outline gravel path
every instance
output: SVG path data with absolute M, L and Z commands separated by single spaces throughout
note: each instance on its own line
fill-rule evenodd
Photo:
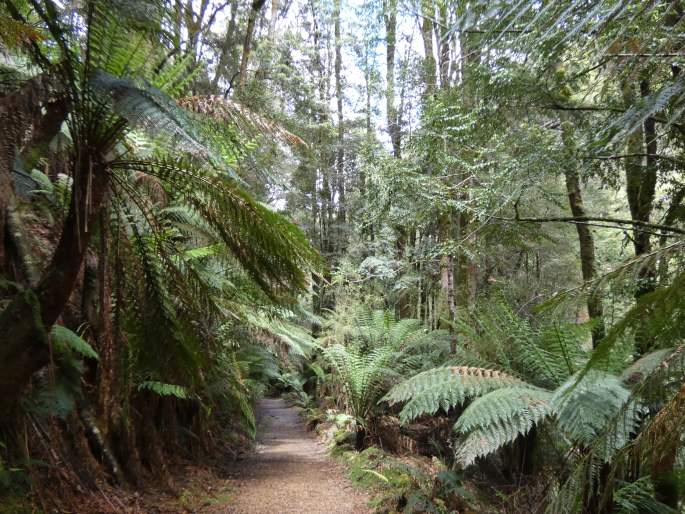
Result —
M 260 436 L 256 454 L 241 462 L 235 481 L 237 490 L 228 512 L 239 514 L 283 514 L 287 513 L 310 514 L 362 514 L 370 512 L 366 505 L 368 498 L 354 488 L 334 462 L 327 456 L 325 448 L 306 432 L 297 410 L 287 406 L 282 399 L 265 399 L 260 402 L 258 409 Z

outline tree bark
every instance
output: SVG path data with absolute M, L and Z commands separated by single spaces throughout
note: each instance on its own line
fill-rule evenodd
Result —
M 398 112 L 395 102 L 395 69 L 396 35 L 397 0 L 384 0 L 383 11 L 386 33 L 386 103 L 388 130 L 393 150 L 393 156 L 399 159 L 401 156 L 401 128 L 399 124 Z
M 656 160 L 653 156 L 657 150 L 657 144 L 654 118 L 648 117 L 640 129 L 636 130 L 627 138 L 627 154 L 653 154 L 646 157 L 643 166 L 643 157 L 627 157 L 624 162 L 626 179 L 626 192 L 632 220 L 648 223 L 653 207 L 656 183 Z M 646 266 L 640 270 L 639 277 L 640 283 L 635 293 L 636 299 L 653 290 L 654 284 L 654 267 Z M 633 233 L 633 244 L 636 257 L 651 252 L 650 235 L 644 231 L 635 229 Z M 635 101 L 632 85 L 628 83 L 623 85 L 623 96 L 625 105 L 629 108 Z M 640 81 L 640 91 L 642 96 L 647 96 L 649 92 L 649 83 L 646 78 Z
M 451 37 L 449 33 L 449 27 L 447 17 L 447 6 L 444 4 L 438 6 L 439 25 L 435 27 L 438 44 L 438 64 L 440 80 L 440 88 L 447 89 L 450 85 L 450 64 L 449 45 Z
M 75 286 L 83 261 L 92 230 L 95 226 L 109 182 L 109 172 L 103 164 L 92 162 L 86 151 L 76 167 L 70 207 L 61 236 L 50 263 L 36 287 L 25 291 L 15 297 L 0 315 L 0 361 L 4 367 L 0 377 L 0 411 L 11 409 L 33 374 L 48 364 L 50 356 L 48 333 L 61 314 Z
M 42 75 L 28 81 L 18 90 L 0 98 L 0 272 L 6 276 L 12 276 L 6 272 L 10 269 L 6 248 L 7 210 L 14 196 L 12 177 L 13 166 L 17 152 L 23 145 L 25 136 L 30 129 L 32 123 L 40 113 L 41 99 L 46 95 L 47 85 L 47 78 Z
M 212 82 L 212 88 L 215 92 L 219 84 L 220 78 L 228 76 L 229 65 L 236 56 L 234 50 L 236 39 L 235 34 L 236 30 L 237 10 L 238 12 L 237 0 L 232 0 L 231 5 L 231 13 L 224 38 L 222 43 L 216 70 Z
M 570 209 L 574 217 L 583 217 L 587 215 L 584 205 L 578 172 L 576 166 L 576 158 L 574 148 L 574 126 L 566 113 L 560 114 L 562 141 L 564 152 L 562 161 L 564 165 L 564 174 Z M 580 223 L 575 224 L 578 236 L 582 277 L 585 282 L 593 280 L 596 276 L 595 249 L 593 236 L 589 226 Z M 603 311 L 601 297 L 597 294 L 591 294 L 587 300 L 588 316 L 597 323 L 592 332 L 593 347 L 604 337 Z
M 432 19 L 434 15 L 433 8 L 431 0 L 422 0 L 421 6 L 422 24 L 422 36 L 425 56 L 423 61 L 425 89 L 425 96 L 430 96 L 434 93 L 436 86 L 436 63 L 434 55 L 433 38 L 433 23 Z
M 440 273 L 442 297 L 440 306 L 442 311 L 447 313 L 449 322 L 456 320 L 457 312 L 454 278 L 454 256 L 451 254 L 452 250 L 444 248 L 443 253 L 440 259 Z M 452 240 L 452 223 L 450 213 L 443 213 L 440 217 L 438 231 L 439 241 L 444 245 L 448 245 Z M 450 341 L 450 352 L 455 354 L 457 345 L 457 337 L 453 327 L 451 324 L 447 327 L 451 334 Z
M 337 106 L 337 134 L 336 157 L 336 171 L 337 177 L 336 182 L 338 199 L 338 226 L 340 230 L 338 241 L 340 251 L 344 251 L 344 241 L 343 226 L 346 221 L 345 188 L 344 155 L 344 128 L 343 105 L 343 95 L 341 74 L 342 66 L 342 49 L 340 7 L 341 0 L 335 0 L 334 6 L 335 58 L 335 83 Z
M 239 71 L 239 80 L 238 87 L 241 91 L 246 83 L 247 69 L 251 52 L 252 42 L 256 20 L 259 13 L 266 1 L 267 0 L 254 0 L 251 5 L 251 9 L 248 17 L 248 21 L 247 25 Z

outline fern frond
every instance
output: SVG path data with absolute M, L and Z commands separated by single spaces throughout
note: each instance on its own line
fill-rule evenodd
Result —
M 185 400 L 193 398 L 187 388 L 179 385 L 171 384 L 155 381 L 144 381 L 138 385 L 138 390 L 141 391 L 145 390 L 150 391 L 160 396 L 171 396 Z
M 483 395 L 496 389 L 507 387 L 512 387 L 526 385 L 523 381 L 511 375 L 496 370 L 458 366 L 433 369 L 420 373 L 393 387 L 383 400 L 391 404 L 406 402 L 400 414 L 401 420 L 405 422 L 425 414 L 433 414 L 441 408 L 447 410 L 451 407 L 462 404 L 466 399 Z
M 553 412 L 551 402 L 552 392 L 528 386 L 522 387 L 517 386 L 495 390 L 477 399 L 466 408 L 455 425 L 455 430 L 467 436 L 460 441 L 456 454 L 457 461 L 464 466 L 470 465 L 478 458 L 492 453 L 503 446 L 516 440 L 519 435 L 524 435 Z
M 631 391 L 624 386 L 619 377 L 598 370 L 594 370 L 578 380 L 580 375 L 575 375 L 556 390 L 552 398 L 552 403 L 559 427 L 565 432 L 574 443 L 584 447 L 590 447 L 600 435 L 604 435 L 605 447 L 596 449 L 596 454 L 606 460 L 618 449 L 625 445 L 639 424 L 643 410 L 632 396 Z
M 178 104 L 183 108 L 207 117 L 216 121 L 227 122 L 247 133 L 253 133 L 257 130 L 264 135 L 275 137 L 294 146 L 306 146 L 305 140 L 286 130 L 278 123 L 271 121 L 230 99 L 217 95 L 195 96 L 179 98 Z
M 214 156 L 212 152 L 201 138 L 193 123 L 183 110 L 169 97 L 159 90 L 149 86 L 135 84 L 132 80 L 115 76 L 101 70 L 96 70 L 91 79 L 92 86 L 99 95 L 110 100 L 114 111 L 129 122 L 131 126 L 138 128 L 148 133 L 164 144 L 168 148 L 183 152 L 204 160 L 217 164 L 221 161 Z
M 642 477 L 632 482 L 626 482 L 618 486 L 613 496 L 614 505 L 617 509 L 618 514 L 676 514 L 677 510 L 670 507 L 662 503 L 655 499 L 654 487 L 649 477 Z
M 389 347 L 379 347 L 364 353 L 359 347 L 347 347 L 337 344 L 324 349 L 324 356 L 334 367 L 346 391 L 348 404 L 352 414 L 361 422 L 366 419 L 370 411 L 376 404 L 378 399 L 385 391 L 390 383 L 398 378 L 398 371 L 391 365 L 396 357 L 395 351 Z
M 294 225 L 276 213 L 256 202 L 229 180 L 201 173 L 197 168 L 187 161 L 118 161 L 111 164 L 113 169 L 126 172 L 135 171 L 144 172 L 157 177 L 175 188 L 186 203 L 202 217 L 216 232 L 244 268 L 265 291 L 270 291 L 276 286 L 298 289 L 304 287 L 308 278 L 308 270 L 320 266 L 320 258 L 301 231 Z
M 72 350 L 84 356 L 92 359 L 99 360 L 99 355 L 82 337 L 62 325 L 54 325 L 50 334 L 50 341 L 58 352 L 63 352 L 67 350 Z

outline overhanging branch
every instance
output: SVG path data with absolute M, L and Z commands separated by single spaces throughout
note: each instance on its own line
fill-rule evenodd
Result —
M 531 218 L 519 217 L 511 218 L 494 216 L 491 218 L 512 223 L 520 222 L 521 223 L 553 223 L 557 222 L 564 223 L 583 223 L 590 224 L 594 222 L 603 223 L 610 223 L 616 225 L 626 225 L 651 230 L 685 235 L 685 230 L 669 225 L 655 224 L 637 220 L 620 219 L 607 217 L 590 216 L 576 217 L 549 217 Z M 619 227 L 611 227 L 604 225 L 603 228 L 621 228 Z

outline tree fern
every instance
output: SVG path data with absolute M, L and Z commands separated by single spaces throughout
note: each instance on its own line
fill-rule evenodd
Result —
M 558 426 L 566 433 L 573 442 L 583 447 L 591 446 L 599 436 L 606 432 L 604 448 L 597 448 L 596 453 L 607 461 L 615 451 L 623 446 L 638 426 L 643 409 L 635 401 L 629 389 L 623 385 L 619 377 L 596 370 L 578 380 L 579 375 L 574 375 L 554 392 L 551 402 L 555 412 Z
M 456 431 L 467 436 L 457 445 L 456 458 L 464 466 L 470 465 L 478 458 L 492 453 L 503 446 L 514 441 L 521 435 L 525 435 L 542 420 L 552 414 L 553 410 L 551 402 L 552 393 L 543 389 L 523 386 L 499 389 L 482 396 L 469 405 L 460 416 L 454 427 Z
M 355 416 L 360 423 L 364 423 L 370 412 L 375 406 L 378 400 L 387 389 L 388 384 L 397 377 L 398 372 L 396 368 L 392 366 L 396 359 L 396 351 L 390 347 L 384 346 L 366 351 L 357 346 L 344 346 L 337 344 L 324 349 L 324 356 L 333 366 L 345 390 L 347 401 L 351 414 Z
M 462 404 L 465 400 L 482 395 L 499 388 L 525 385 L 523 381 L 515 377 L 499 371 L 489 369 L 455 366 L 429 370 L 418 374 L 392 388 L 384 399 L 391 404 L 406 402 L 400 414 L 402 421 L 408 421 L 424 414 L 433 414 L 441 408 L 447 410 L 451 407 Z

